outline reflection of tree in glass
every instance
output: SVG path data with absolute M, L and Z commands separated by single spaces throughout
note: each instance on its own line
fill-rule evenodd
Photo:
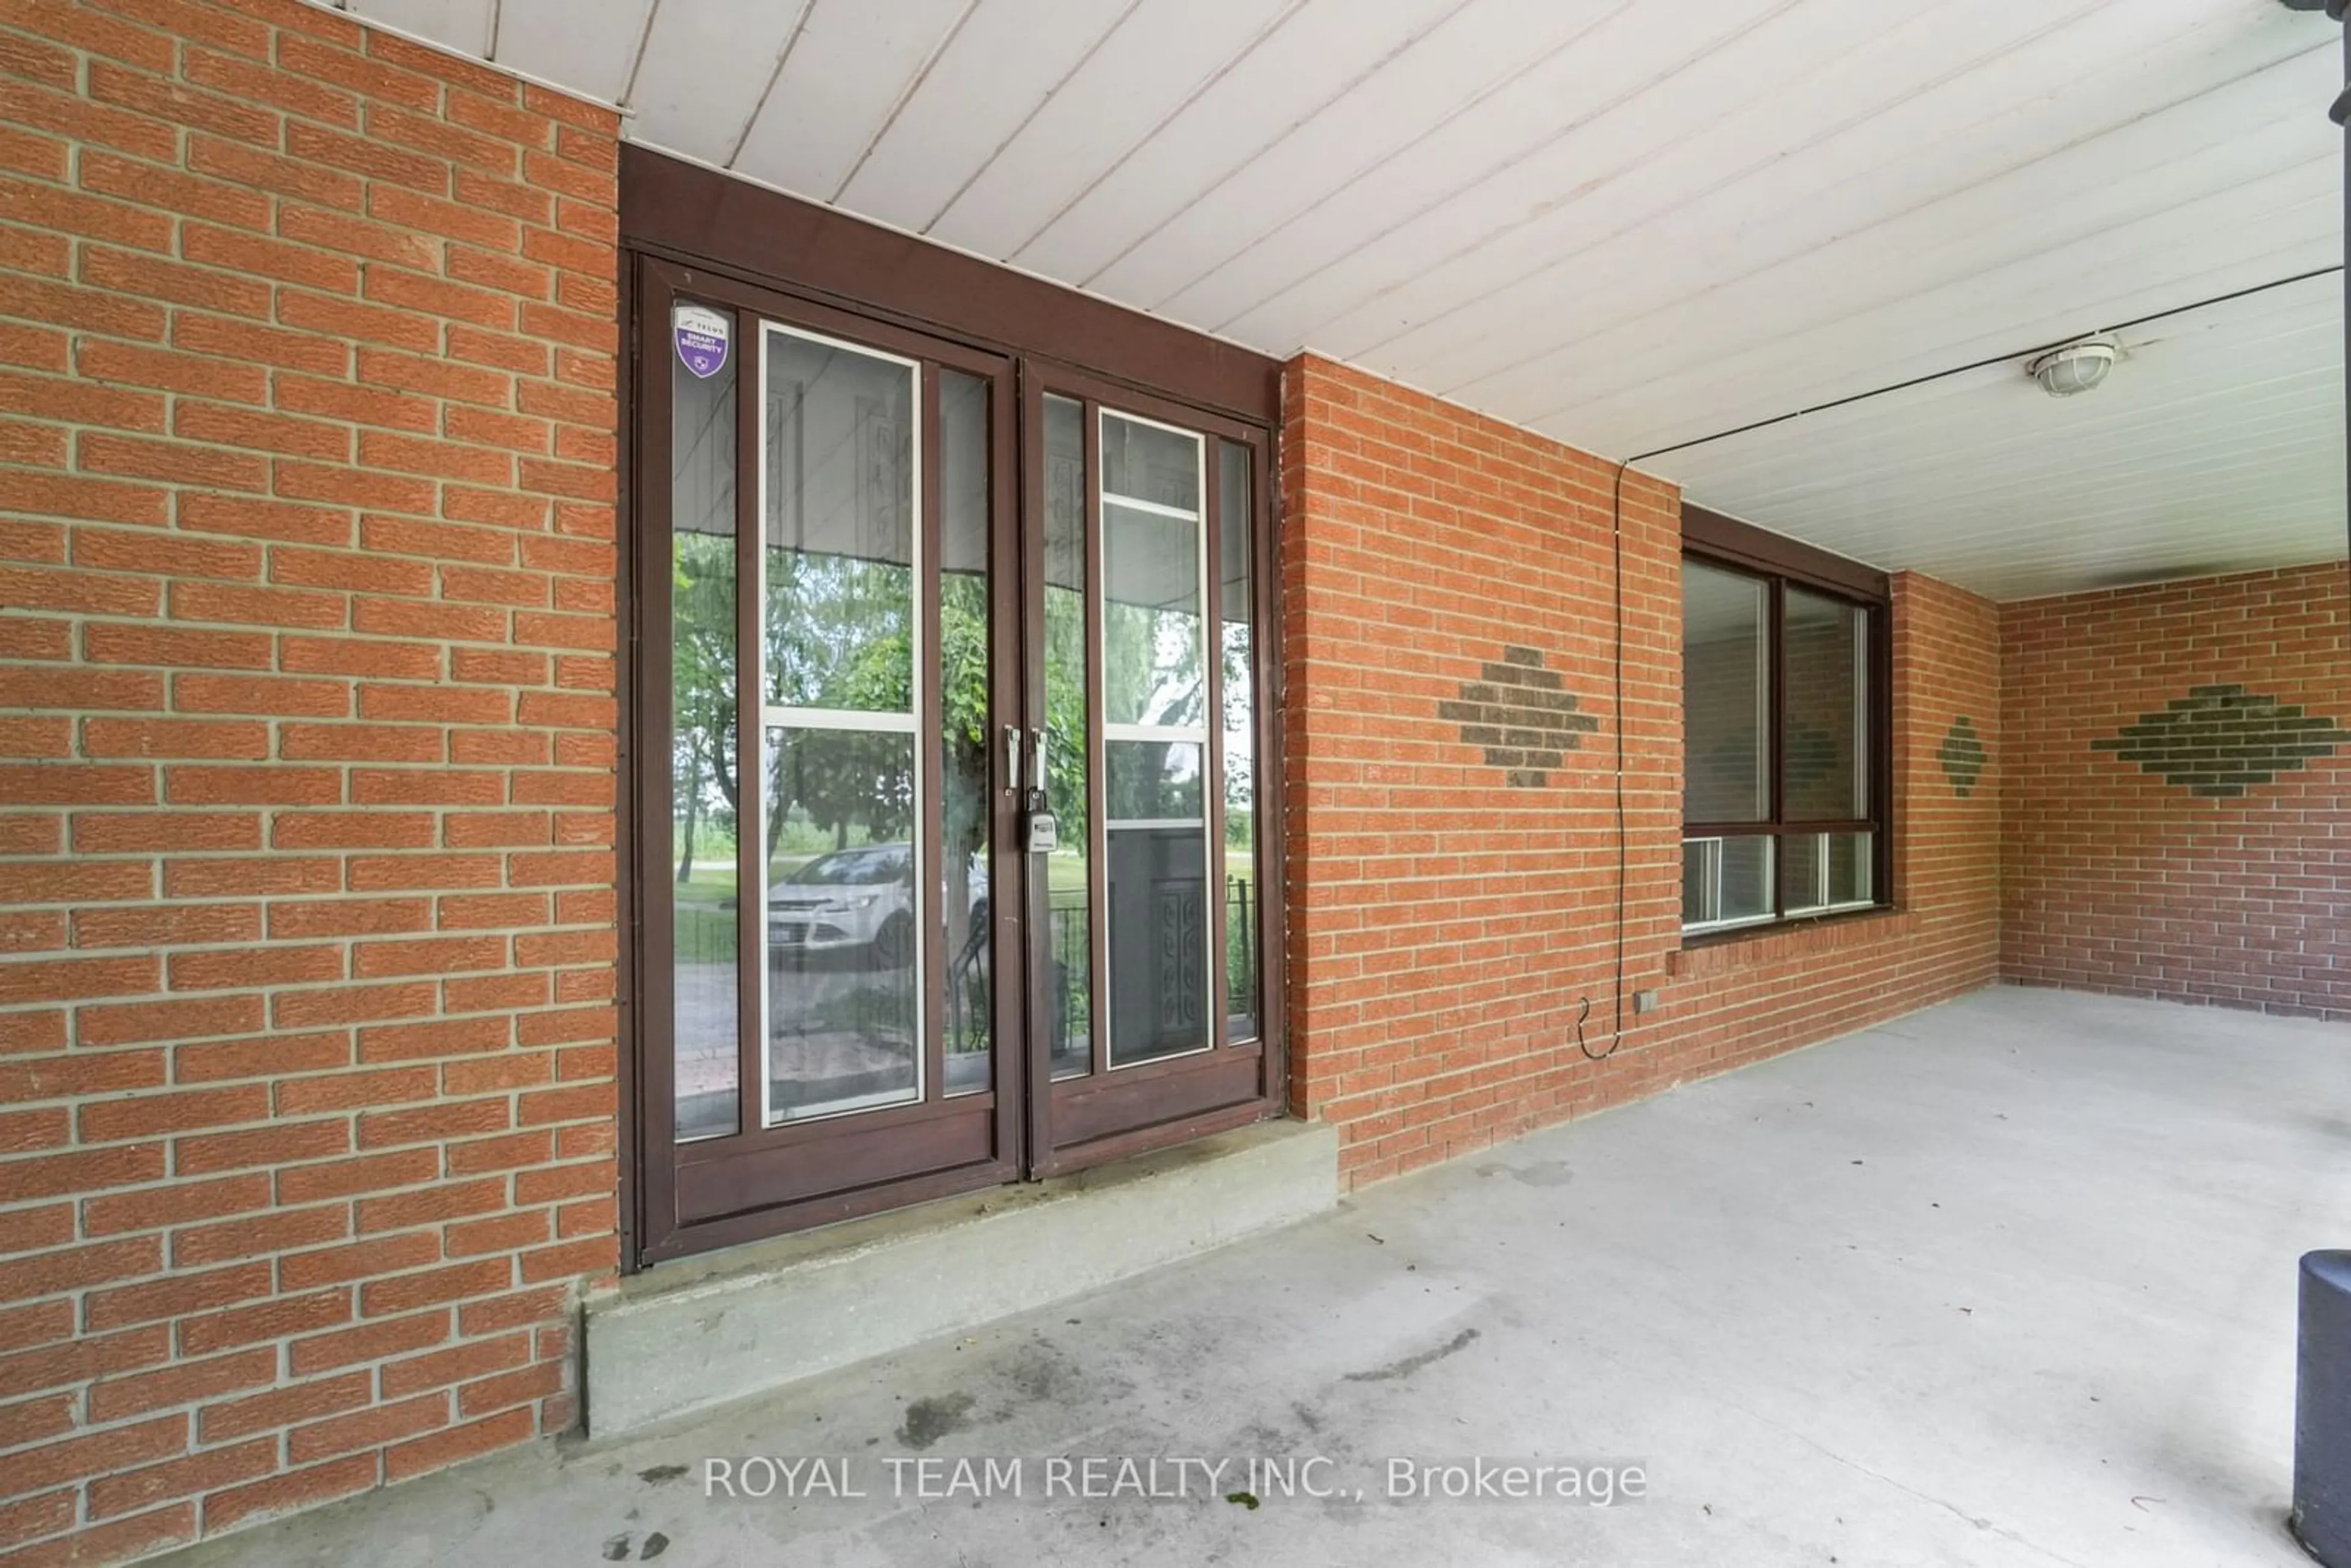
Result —
M 769 701 L 778 706 L 866 713 L 912 713 L 914 706 L 913 572 L 902 565 L 773 549 L 769 552 L 767 626 Z M 913 831 L 911 789 L 903 741 L 840 732 L 822 748 L 801 748 L 788 779 L 778 770 L 774 786 L 779 819 L 796 810 L 845 847 L 852 826 L 863 826 L 872 841 L 908 837 Z M 986 778 L 988 724 L 987 593 L 985 574 L 944 572 L 939 574 L 944 774 L 949 779 Z M 969 874 L 956 870 L 985 838 L 984 800 L 951 789 L 946 806 L 943 848 L 953 892 L 961 899 Z
M 773 805 L 768 831 L 769 852 L 772 857 L 786 819 L 796 810 L 815 826 L 832 834 L 834 850 L 850 847 L 852 828 L 862 828 L 866 842 L 908 842 L 913 824 L 914 786 L 909 737 L 903 734 L 846 730 L 800 729 L 781 731 L 769 749 L 769 786 Z
M 984 849 L 987 839 L 988 703 L 988 603 L 986 574 L 942 571 L 939 576 L 942 763 L 944 789 L 942 846 L 949 911 L 969 909 L 970 862 L 973 852 Z
M 1048 795 L 1050 809 L 1057 818 L 1061 841 L 1082 850 L 1087 840 L 1086 780 L 1086 668 L 1083 601 L 1078 591 L 1050 584 L 1046 588 Z
M 1227 621 L 1220 630 L 1223 723 L 1225 740 L 1223 779 L 1225 860 L 1222 873 L 1228 1015 L 1233 1021 L 1234 1040 L 1245 1039 L 1257 1033 L 1259 908 L 1255 896 L 1255 725 L 1253 643 L 1249 624 Z M 1232 588 L 1228 582 L 1226 615 L 1232 614 Z
M 1105 602 L 1103 618 L 1105 713 L 1108 722 L 1189 727 L 1202 724 L 1205 705 L 1205 676 L 1200 642 L 1200 619 L 1196 614 L 1113 601 Z
M 784 706 L 908 713 L 911 706 L 913 571 L 904 564 L 770 548 L 767 558 L 766 652 L 768 704 Z
M 778 706 L 841 711 L 911 714 L 913 704 L 913 572 L 905 565 L 770 548 L 767 554 L 767 596 L 764 619 L 768 702 Z M 852 827 L 862 826 L 872 841 L 907 838 L 912 830 L 914 784 L 902 736 L 834 730 L 822 744 L 774 748 L 770 757 L 769 851 L 795 810 L 846 848 Z
M 1225 838 L 1228 846 L 1241 847 L 1253 843 L 1254 782 L 1254 716 L 1251 632 L 1248 625 L 1228 623 L 1222 628 L 1221 669 L 1226 762 L 1224 781 Z
M 705 812 L 723 834 L 733 836 L 739 795 L 736 769 L 736 597 L 734 538 L 725 536 L 680 531 L 674 539 L 674 779 L 680 780 L 677 808 L 684 827 L 676 880 L 683 885 L 690 875 L 697 831 Z
M 1113 601 L 1106 601 L 1103 614 L 1105 713 L 1110 723 L 1194 727 L 1204 723 L 1206 685 L 1198 615 Z M 1197 778 L 1200 747 L 1194 742 L 1106 741 L 1122 754 L 1109 768 L 1105 810 L 1110 821 L 1198 817 L 1202 808 Z
M 1198 821 L 1205 810 L 1200 774 L 1202 746 L 1193 742 L 1106 741 L 1106 817 L 1111 822 Z

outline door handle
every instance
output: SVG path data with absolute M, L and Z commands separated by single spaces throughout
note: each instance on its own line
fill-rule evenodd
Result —
M 1021 740 L 1022 732 L 1019 726 L 1006 725 L 1003 728 L 1005 757 L 1004 791 L 1016 794 L 1020 788 Z
M 1041 795 L 1048 789 L 1048 741 L 1050 731 L 1042 727 L 1031 732 L 1031 766 L 1029 788 Z

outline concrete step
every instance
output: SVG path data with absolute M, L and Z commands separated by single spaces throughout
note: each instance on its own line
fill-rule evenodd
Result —
M 1046 1182 L 1004 1186 L 654 1268 L 590 1301 L 585 1314 L 585 1418 L 595 1438 L 637 1429 L 1040 1306 L 1328 1210 L 1337 1202 L 1337 1134 L 1328 1125 L 1276 1120 Z

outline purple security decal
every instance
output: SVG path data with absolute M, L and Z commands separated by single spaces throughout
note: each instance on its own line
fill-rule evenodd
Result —
M 728 350 L 729 320 L 723 313 L 701 306 L 679 305 L 674 308 L 673 319 L 674 341 L 680 361 L 696 378 L 706 379 L 716 374 L 726 363 Z

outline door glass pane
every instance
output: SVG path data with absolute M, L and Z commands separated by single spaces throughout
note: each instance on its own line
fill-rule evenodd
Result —
M 697 377 L 673 355 L 672 521 L 673 1016 L 676 1138 L 683 1140 L 737 1132 L 738 1117 L 739 1008 L 736 831 L 737 678 L 736 363 L 731 358 L 709 378 Z
M 1204 723 L 1206 695 L 1200 570 L 1201 526 L 1197 517 L 1177 517 L 1121 505 L 1105 497 L 1102 513 L 1104 544 L 1105 726 L 1201 727 Z
M 1685 821 L 1698 824 L 1763 821 L 1771 810 L 1768 780 L 1768 585 L 1762 580 L 1687 559 L 1684 563 Z
M 1110 413 L 1104 417 L 1102 437 L 1105 503 L 1125 501 L 1196 517 L 1199 511 L 1200 471 L 1199 438 L 1193 434 Z
M 910 733 L 778 727 L 769 730 L 767 1053 L 768 1124 L 919 1099 L 922 1061 L 916 902 L 914 737 Z
M 1131 830 L 1159 823 L 1190 824 L 1204 819 L 1201 771 L 1202 746 L 1196 743 L 1147 740 L 1113 739 L 1105 741 L 1106 821 L 1113 831 Z
M 762 1006 L 768 1124 L 911 1101 L 923 1096 L 921 789 L 918 781 L 914 673 L 920 666 L 914 409 L 916 366 L 771 327 L 766 332 L 763 495 L 764 686 L 768 697 L 765 886 L 767 994 Z
M 941 915 L 946 958 L 945 1092 L 954 1094 L 985 1090 L 991 1082 L 992 987 L 989 865 L 989 752 L 990 721 L 988 382 L 952 370 L 940 372 L 939 719 L 942 728 Z
M 915 478 L 913 423 L 914 366 L 770 328 L 766 334 L 766 691 L 769 706 L 912 715 L 914 662 Z
M 1258 1037 L 1259 938 L 1256 807 L 1254 656 L 1251 617 L 1254 528 L 1249 449 L 1236 442 L 1219 442 L 1219 527 L 1224 844 L 1222 874 L 1228 1039 L 1238 1042 Z
M 1044 857 L 1047 884 L 1046 1019 L 1053 1079 L 1081 1075 L 1091 1070 L 1092 1023 L 1089 858 L 1092 852 L 1087 736 L 1090 666 L 1085 610 L 1088 478 L 1085 463 L 1082 405 L 1071 400 L 1050 396 L 1044 400 L 1044 634 L 1048 800 L 1057 823 L 1059 848 Z
M 1114 1068 L 1210 1045 L 1207 828 L 1202 775 L 1207 738 L 1203 530 L 1197 509 L 1202 439 L 1107 413 L 1102 416 L 1103 738 L 1110 1061 Z
M 1139 726 L 1196 729 L 1205 726 L 1206 674 L 1201 631 L 1200 523 L 1133 510 L 1106 500 L 1103 507 L 1105 593 L 1103 623 L 1105 727 Z
M 1867 612 L 1860 607 L 1790 585 L 1785 591 L 1782 636 L 1785 695 L 1783 785 L 1784 821 L 1849 821 L 1867 816 L 1865 685 Z

